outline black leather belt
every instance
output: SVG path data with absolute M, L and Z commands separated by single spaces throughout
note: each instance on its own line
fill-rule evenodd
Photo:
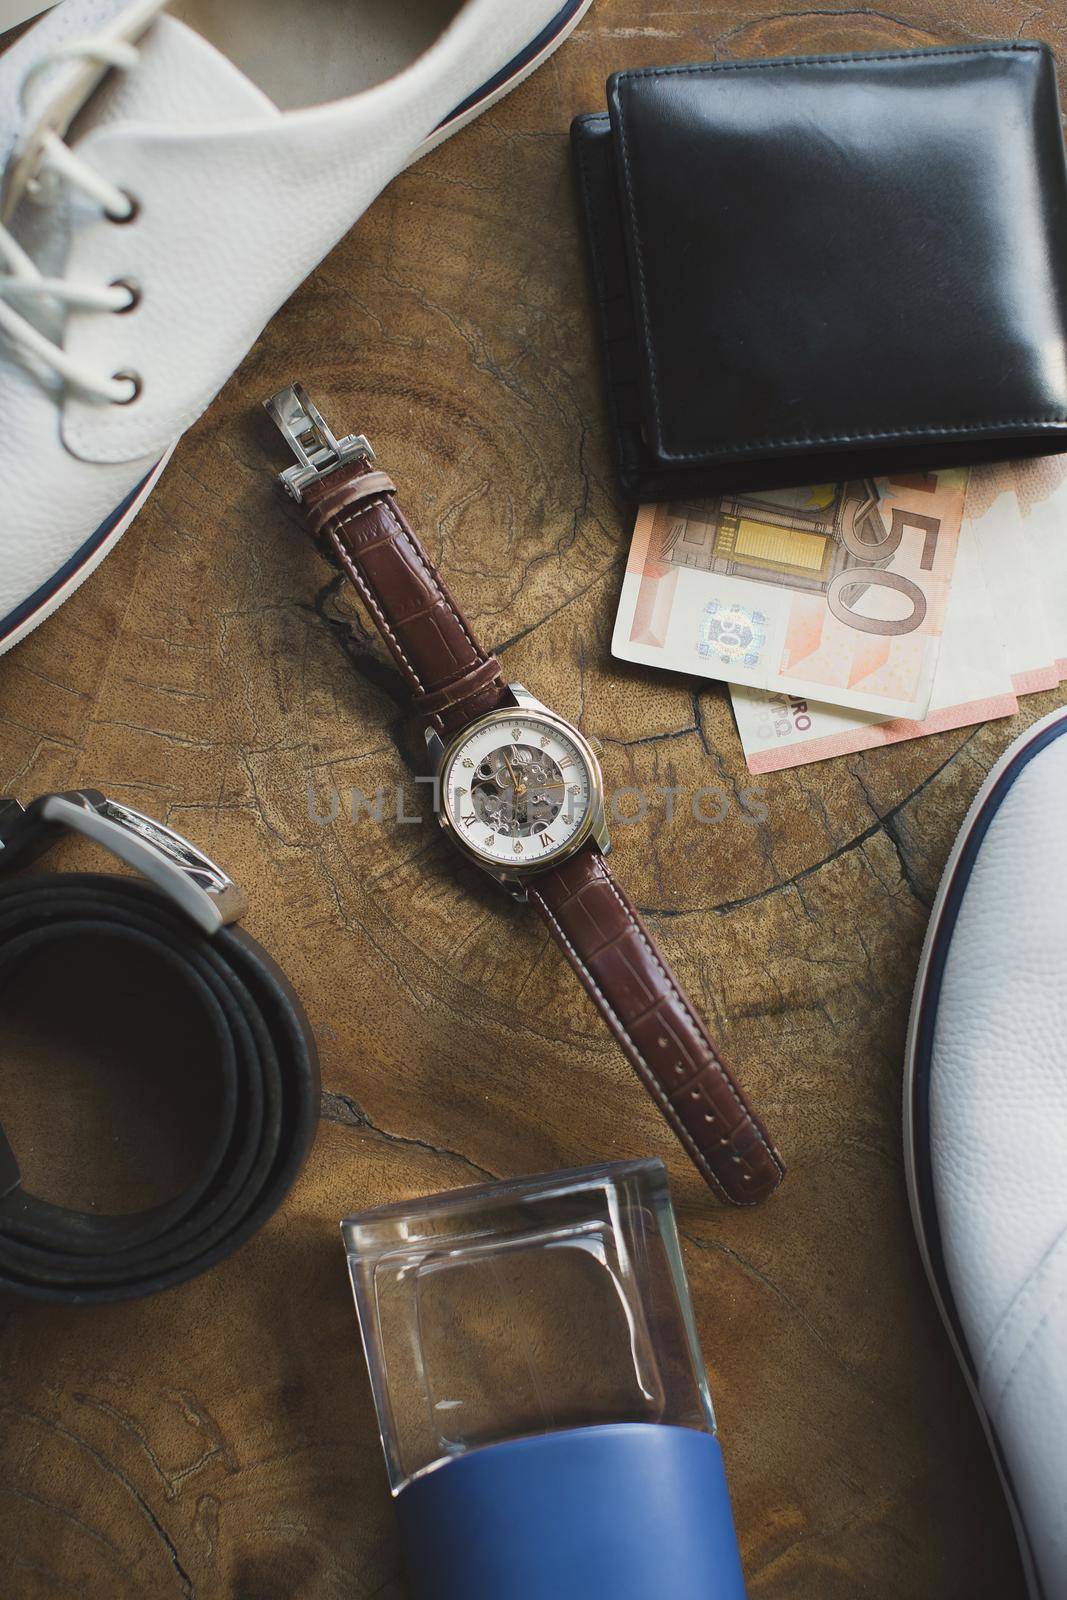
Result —
M 319 1070 L 314 1038 L 299 1001 L 280 971 L 253 938 L 231 925 L 244 909 L 244 896 L 224 873 L 178 834 L 89 790 L 42 797 L 27 807 L 0 800 L 0 873 L 31 860 L 70 827 L 96 840 L 143 873 L 143 878 L 64 873 L 20 878 L 0 889 L 0 992 L 14 979 L 23 960 L 48 942 L 79 937 L 113 942 L 119 955 L 132 944 L 167 970 L 169 993 L 176 978 L 216 1040 L 221 1112 L 207 1159 L 195 1180 L 178 1197 L 142 1213 L 109 1217 L 61 1207 L 24 1193 L 14 1152 L 0 1128 L 0 1287 L 39 1299 L 80 1303 L 128 1299 L 178 1284 L 212 1266 L 249 1237 L 278 1206 L 298 1173 L 314 1137 L 319 1107 Z

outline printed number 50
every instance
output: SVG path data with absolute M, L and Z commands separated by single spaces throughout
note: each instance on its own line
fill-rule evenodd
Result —
M 837 574 L 828 587 L 826 597 L 829 609 L 838 620 L 860 631 L 883 636 L 898 636 L 912 632 L 922 624 L 927 610 L 927 599 L 920 587 L 905 575 L 871 565 L 860 573 L 854 566 Z M 842 539 L 850 551 L 864 562 L 892 555 L 900 544 L 904 529 L 910 527 L 925 533 L 924 547 L 919 565 L 922 570 L 933 570 L 940 520 L 898 507 L 893 509 L 891 526 L 883 539 L 875 543 L 860 540 L 853 525 L 842 528 Z M 910 615 L 900 619 L 884 619 L 865 616 L 854 609 L 855 602 L 859 600 L 869 585 L 890 588 L 908 597 L 912 607 Z

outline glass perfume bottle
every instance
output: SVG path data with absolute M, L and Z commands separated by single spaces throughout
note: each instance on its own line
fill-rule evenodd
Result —
M 642 1600 L 743 1600 L 744 1588 L 719 1444 L 662 1162 L 646 1159 L 452 1191 L 351 1216 L 341 1224 L 392 1491 L 396 1498 L 413 1600 Z

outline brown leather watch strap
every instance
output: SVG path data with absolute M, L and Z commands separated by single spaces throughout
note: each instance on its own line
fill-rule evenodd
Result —
M 661 1111 L 710 1187 L 723 1199 L 735 1205 L 755 1204 L 774 1190 L 784 1175 L 784 1167 L 760 1122 L 718 1054 L 709 1035 L 628 897 L 616 882 L 598 848 L 590 843 L 568 860 L 535 879 L 527 891 Z
M 785 1173 L 781 1161 L 627 896 L 617 885 L 596 845 L 590 842 L 569 859 L 533 879 L 527 891 L 661 1111 L 710 1187 L 720 1198 L 737 1205 L 753 1205 L 775 1189 Z M 395 661 L 413 689 L 415 710 L 447 738 L 486 712 L 514 703 L 499 662 L 477 644 L 463 615 L 398 508 L 393 481 L 364 453 L 309 479 L 311 444 L 289 427 L 289 396 L 284 393 L 281 424 L 305 468 L 299 481 L 310 527 L 362 596 Z M 361 440 L 337 442 L 311 407 L 312 429 L 321 446 L 335 452 Z M 307 396 L 295 388 L 297 429 L 307 423 Z
M 477 644 L 462 613 L 397 506 L 393 482 L 370 462 L 360 458 L 307 485 L 304 500 L 310 526 L 356 587 L 380 630 L 388 649 L 413 689 L 416 710 L 444 734 L 451 734 L 478 716 L 512 701 L 499 662 Z

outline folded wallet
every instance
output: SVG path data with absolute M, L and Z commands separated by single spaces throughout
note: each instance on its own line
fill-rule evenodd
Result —
M 620 72 L 608 80 L 608 113 L 577 118 L 572 131 L 599 310 L 611 421 L 623 493 L 639 500 L 807 482 L 1067 450 L 1067 178 L 1053 57 L 1042 43 L 1008 42 L 910 51 L 724 62 Z

